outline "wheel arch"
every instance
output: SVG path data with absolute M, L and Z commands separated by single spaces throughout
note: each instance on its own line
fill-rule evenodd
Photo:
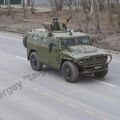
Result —
M 28 54 L 28 60 L 30 60 L 30 56 L 32 52 L 36 52 L 37 51 L 33 49 L 32 48 Z
M 72 60 L 63 58 L 61 61 L 60 70 L 61 70 L 63 63 L 67 61 L 74 62 Z

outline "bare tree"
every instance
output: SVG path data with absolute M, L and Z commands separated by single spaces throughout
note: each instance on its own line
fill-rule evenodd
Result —
M 58 10 L 59 12 L 57 0 L 54 0 L 54 12 L 57 17 L 58 15 Z
M 27 5 L 30 6 L 31 2 L 31 0 L 27 0 Z
M 67 4 L 69 8 L 70 16 L 72 16 L 72 4 L 73 0 L 66 0 Z
M 26 11 L 25 4 L 25 0 L 23 0 L 23 18 L 26 19 Z
M 52 13 L 53 11 L 54 13 L 54 1 L 53 0 L 49 0 L 50 5 Z
M 99 9 L 100 11 L 104 11 L 105 10 L 105 6 L 106 2 L 105 4 L 106 0 L 98 0 L 99 4 Z
M 10 15 L 13 19 L 13 14 L 11 5 L 10 0 L 7 0 L 8 8 L 8 15 Z
M 108 7 L 108 12 L 109 24 L 110 33 L 114 32 L 113 31 L 113 22 L 112 9 L 112 0 L 107 0 L 107 7 L 108 5 L 107 9 Z
M 35 11 L 34 10 L 34 0 L 30 1 L 32 2 L 31 5 L 31 13 L 33 13 L 33 15 Z
M 90 17 L 92 16 L 94 7 L 93 6 L 93 0 L 81 0 L 80 2 L 82 7 L 82 11 L 84 14 L 85 15 L 81 18 L 83 19 L 84 16 L 84 19 L 82 22 L 84 26 L 85 31 L 88 32 L 89 25 Z
M 56 16 L 58 16 L 58 12 L 62 10 L 63 6 L 63 1 L 65 0 L 48 0 L 50 1 L 51 9 L 55 15 Z
M 99 17 L 100 13 L 99 8 L 99 4 L 98 0 L 94 0 L 94 5 L 95 17 L 96 30 L 96 34 L 98 32 L 100 32 L 100 22 Z
M 89 19 L 91 17 L 94 11 L 94 2 L 95 1 L 91 0 L 91 6 L 89 14 Z
M 120 31 L 120 1 L 118 0 L 116 0 L 117 8 L 118 19 L 118 23 L 119 33 Z
M 83 24 L 81 24 L 82 19 L 81 21 L 80 17 L 81 19 L 80 14 L 81 16 L 80 11 L 81 6 L 80 5 L 80 1 L 79 0 L 75 0 L 74 5 L 75 12 L 74 10 L 73 15 L 76 20 L 76 21 L 78 28 L 79 31 L 83 31 L 84 27 L 83 29 Z

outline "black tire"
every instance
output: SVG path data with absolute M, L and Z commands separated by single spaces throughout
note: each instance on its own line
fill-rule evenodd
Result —
M 107 75 L 108 71 L 109 70 L 104 70 L 106 71 L 103 71 L 95 73 L 95 77 L 99 78 L 103 78 Z
M 25 35 L 23 39 L 23 44 L 26 49 L 27 47 L 27 35 Z
M 62 74 L 66 81 L 72 83 L 73 82 L 77 82 L 79 77 L 79 74 L 77 66 L 72 62 L 68 61 L 67 61 L 63 63 L 62 68 Z
M 37 55 L 36 52 L 32 52 L 30 55 L 30 63 L 32 68 L 37 71 L 41 71 L 42 70 L 42 66 L 44 66 L 40 63 Z

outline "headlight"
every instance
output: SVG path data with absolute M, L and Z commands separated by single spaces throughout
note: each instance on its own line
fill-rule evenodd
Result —
M 77 63 L 82 64 L 85 62 L 83 60 L 78 60 L 80 61 Z

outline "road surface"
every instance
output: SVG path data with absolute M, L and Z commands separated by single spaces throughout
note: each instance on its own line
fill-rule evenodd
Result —
M 37 73 L 31 69 L 30 63 L 26 60 L 26 50 L 22 44 L 22 37 L 19 35 L 7 33 L 0 32 L 0 120 L 120 120 L 120 55 L 113 55 L 113 60 L 110 66 L 110 70 L 108 75 L 103 79 L 96 79 L 92 77 L 88 76 L 80 76 L 80 80 L 76 83 L 71 84 L 66 82 L 62 77 L 59 72 L 52 70 L 47 69 L 42 72 Z

